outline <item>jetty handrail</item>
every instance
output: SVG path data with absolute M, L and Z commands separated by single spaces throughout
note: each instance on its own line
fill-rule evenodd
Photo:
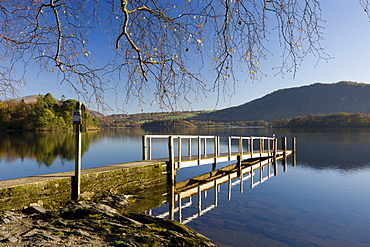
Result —
M 176 162 L 179 169 L 182 161 L 182 151 L 184 151 L 182 144 L 182 140 L 187 139 L 187 154 L 189 157 L 192 156 L 192 140 L 197 139 L 196 150 L 197 150 L 193 156 L 198 156 L 198 160 L 200 160 L 203 154 L 205 157 L 207 154 L 207 140 L 213 140 L 213 150 L 212 154 L 215 159 L 215 163 L 218 156 L 220 156 L 220 137 L 214 135 L 210 136 L 206 135 L 143 135 L 143 160 L 148 160 L 152 159 L 152 140 L 157 139 L 169 139 L 168 146 L 168 153 L 169 157 L 175 164 Z M 275 149 L 277 143 L 275 137 L 258 136 L 228 136 L 227 138 L 228 147 L 227 154 L 229 157 L 236 152 L 232 152 L 234 146 L 235 150 L 235 142 L 231 141 L 237 139 L 238 141 L 238 152 L 236 153 L 243 154 L 248 153 L 252 156 L 257 153 L 261 154 L 266 151 L 272 155 Z M 247 150 L 243 150 L 244 148 L 243 141 L 248 140 Z M 258 150 L 254 150 L 254 144 L 259 141 L 259 146 Z M 174 160 L 175 154 L 174 156 L 176 146 L 177 144 L 177 161 Z M 171 159 L 171 154 L 174 157 Z M 202 145 L 203 147 L 203 153 L 202 150 Z
M 230 156 L 232 152 L 232 139 L 236 139 L 239 140 L 238 143 L 238 151 L 239 155 L 244 153 L 243 146 L 243 140 L 248 140 L 248 145 L 247 152 L 251 154 L 251 158 L 255 152 L 254 147 L 254 140 L 260 141 L 259 142 L 259 149 L 257 153 L 261 153 L 267 150 L 269 154 L 270 152 L 271 154 L 274 152 L 274 148 L 277 144 L 276 139 L 276 137 L 256 136 L 229 136 L 228 139 L 228 155 Z M 267 141 L 267 148 L 265 145 L 266 141 Z
M 197 152 L 200 159 L 201 153 L 201 143 L 203 139 L 203 153 L 205 156 L 206 152 L 207 139 L 213 139 L 214 141 L 214 153 L 216 157 L 219 149 L 219 137 L 217 136 L 192 135 L 145 135 L 144 134 L 142 143 L 143 145 L 143 160 L 147 160 L 152 158 L 151 145 L 152 147 L 152 139 L 173 139 L 171 140 L 177 139 L 178 161 L 181 162 L 182 147 L 181 142 L 182 139 L 186 139 L 188 140 L 187 147 L 188 152 L 188 156 L 192 156 L 191 149 L 192 142 L 193 138 L 198 140 L 197 147 L 198 152 Z M 173 140 L 171 145 L 172 145 L 171 149 L 173 149 Z M 173 154 L 173 150 L 169 150 L 169 155 L 171 151 Z

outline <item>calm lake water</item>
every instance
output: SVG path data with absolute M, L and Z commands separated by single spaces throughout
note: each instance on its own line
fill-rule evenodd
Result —
M 145 134 L 171 134 L 220 135 L 222 148 L 226 147 L 225 137 L 230 135 L 245 136 L 270 136 L 274 134 L 280 139 L 284 136 L 288 137 L 288 148 L 294 135 L 297 139 L 297 166 L 293 167 L 291 157 L 287 161 L 287 171 L 284 172 L 282 163 L 278 162 L 278 176 L 273 176 L 257 186 L 250 186 L 259 179 L 259 172 L 255 173 L 254 178 L 245 177 L 241 185 L 237 179 L 201 194 L 182 202 L 181 218 L 188 221 L 186 225 L 210 238 L 219 246 L 370 246 L 370 130 L 306 130 L 294 131 L 278 129 L 266 129 L 229 128 L 223 129 L 171 130 L 110 129 L 84 134 L 82 140 L 83 149 L 82 168 L 87 168 L 138 160 L 142 158 L 141 143 L 141 136 Z M 64 171 L 74 170 L 73 150 L 74 144 L 72 133 L 12 133 L 0 133 L 0 180 Z M 197 170 L 190 168 L 181 169 L 178 173 L 178 181 L 185 179 L 194 174 L 210 171 L 210 167 L 205 166 Z M 159 141 L 153 149 L 154 158 L 166 157 L 167 153 L 165 141 Z M 152 215 L 158 215 L 168 211 L 168 204 L 151 210 Z M 264 169 L 263 176 L 267 176 L 268 169 Z M 177 211 L 175 218 L 180 217 Z

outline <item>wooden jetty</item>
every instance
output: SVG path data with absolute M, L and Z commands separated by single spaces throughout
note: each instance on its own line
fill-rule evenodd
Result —
M 229 136 L 223 146 L 227 146 L 226 151 L 222 153 L 219 136 L 198 136 L 176 135 L 145 135 L 143 138 L 143 160 L 152 159 L 152 151 L 153 141 L 157 139 L 163 139 L 168 140 L 168 160 L 166 164 L 167 183 L 168 187 L 167 190 L 169 210 L 165 213 L 156 217 L 167 217 L 173 220 L 175 212 L 178 212 L 178 222 L 186 223 L 209 211 L 217 206 L 218 185 L 228 182 L 229 200 L 231 197 L 231 192 L 232 180 L 239 179 L 240 191 L 243 192 L 243 179 L 250 179 L 252 188 L 272 177 L 278 175 L 277 161 L 282 160 L 285 172 L 287 170 L 286 163 L 286 157 L 294 155 L 293 162 L 293 166 L 297 165 L 295 160 L 296 138 L 292 138 L 292 149 L 288 150 L 286 137 L 281 138 L 281 150 L 278 149 L 277 137 L 257 137 Z M 187 167 L 204 165 L 206 164 L 213 164 L 210 172 L 200 175 L 178 182 L 176 180 L 176 172 L 182 168 Z M 182 219 L 182 209 L 188 207 L 192 207 L 191 197 L 198 194 L 198 213 L 186 219 Z M 211 189 L 214 188 L 214 204 L 202 210 L 202 202 L 201 193 Z M 231 162 L 231 164 L 216 170 L 218 162 Z M 254 175 L 256 170 L 260 170 L 259 179 L 254 180 Z M 263 177 L 263 169 L 267 166 L 267 176 Z M 182 205 L 182 200 L 188 198 L 190 201 Z M 271 164 L 273 167 L 273 173 L 271 173 Z
M 262 159 L 271 158 L 275 160 L 281 157 L 285 158 L 291 155 L 295 154 L 296 146 L 296 138 L 292 137 L 292 149 L 288 151 L 287 144 L 287 137 L 281 138 L 281 150 L 278 149 L 278 145 L 277 138 L 273 137 L 237 136 L 227 136 L 227 150 L 221 150 L 220 140 L 220 136 L 201 136 L 179 135 L 145 135 L 143 138 L 143 160 L 150 160 L 152 156 L 152 151 L 153 141 L 157 139 L 168 139 L 168 147 L 167 176 L 167 180 L 169 185 L 176 183 L 176 170 L 187 167 L 209 164 L 214 164 L 212 171 L 216 169 L 216 164 L 220 162 L 234 161 L 243 162 L 257 158 Z

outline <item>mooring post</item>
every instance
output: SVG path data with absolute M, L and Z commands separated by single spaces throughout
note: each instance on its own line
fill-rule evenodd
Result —
M 286 137 L 282 137 L 282 146 L 284 159 L 286 157 L 287 147 L 287 138 Z
M 167 185 L 170 186 L 174 185 L 175 184 L 176 174 L 175 176 L 174 162 L 174 158 L 173 141 L 173 137 L 169 135 L 168 142 L 169 160 L 167 166 Z
M 273 141 L 273 155 L 275 161 L 277 157 L 277 138 L 274 138 Z
M 268 148 L 267 146 L 268 150 L 268 156 L 271 156 L 271 139 L 270 138 L 266 139 L 268 140 L 268 144 L 267 142 L 268 146 L 267 144 Z
M 277 176 L 278 174 L 277 159 L 277 138 L 274 138 L 273 141 L 273 159 L 274 171 L 274 175 Z
M 142 147 L 143 151 L 142 149 L 143 154 L 142 152 L 143 156 L 142 155 L 143 159 L 143 160 L 147 160 L 147 150 L 146 139 L 146 135 L 143 135 L 142 138 Z
M 241 155 L 237 155 L 237 166 L 238 172 L 237 174 L 239 177 L 242 176 L 242 160 Z

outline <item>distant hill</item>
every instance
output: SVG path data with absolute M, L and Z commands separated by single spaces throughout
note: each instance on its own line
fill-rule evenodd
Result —
M 14 100 L 18 102 L 24 101 L 25 103 L 30 104 L 35 103 L 37 102 L 37 98 L 41 96 L 43 97 L 45 95 L 31 95 L 27 96 L 21 97 L 14 99 Z
M 339 113 L 361 113 L 370 114 L 370 84 L 343 81 L 337 83 L 327 84 L 321 83 L 317 83 L 307 86 L 298 87 L 278 90 L 263 97 L 246 103 L 242 105 L 228 108 L 204 114 L 199 115 L 193 118 L 194 120 L 211 121 L 243 121 L 262 120 L 270 122 L 278 119 L 291 118 L 299 116 L 328 114 Z
M 106 117 L 105 116 L 104 114 L 97 111 L 93 110 L 90 109 L 89 112 L 92 116 L 100 118 L 102 117 Z

